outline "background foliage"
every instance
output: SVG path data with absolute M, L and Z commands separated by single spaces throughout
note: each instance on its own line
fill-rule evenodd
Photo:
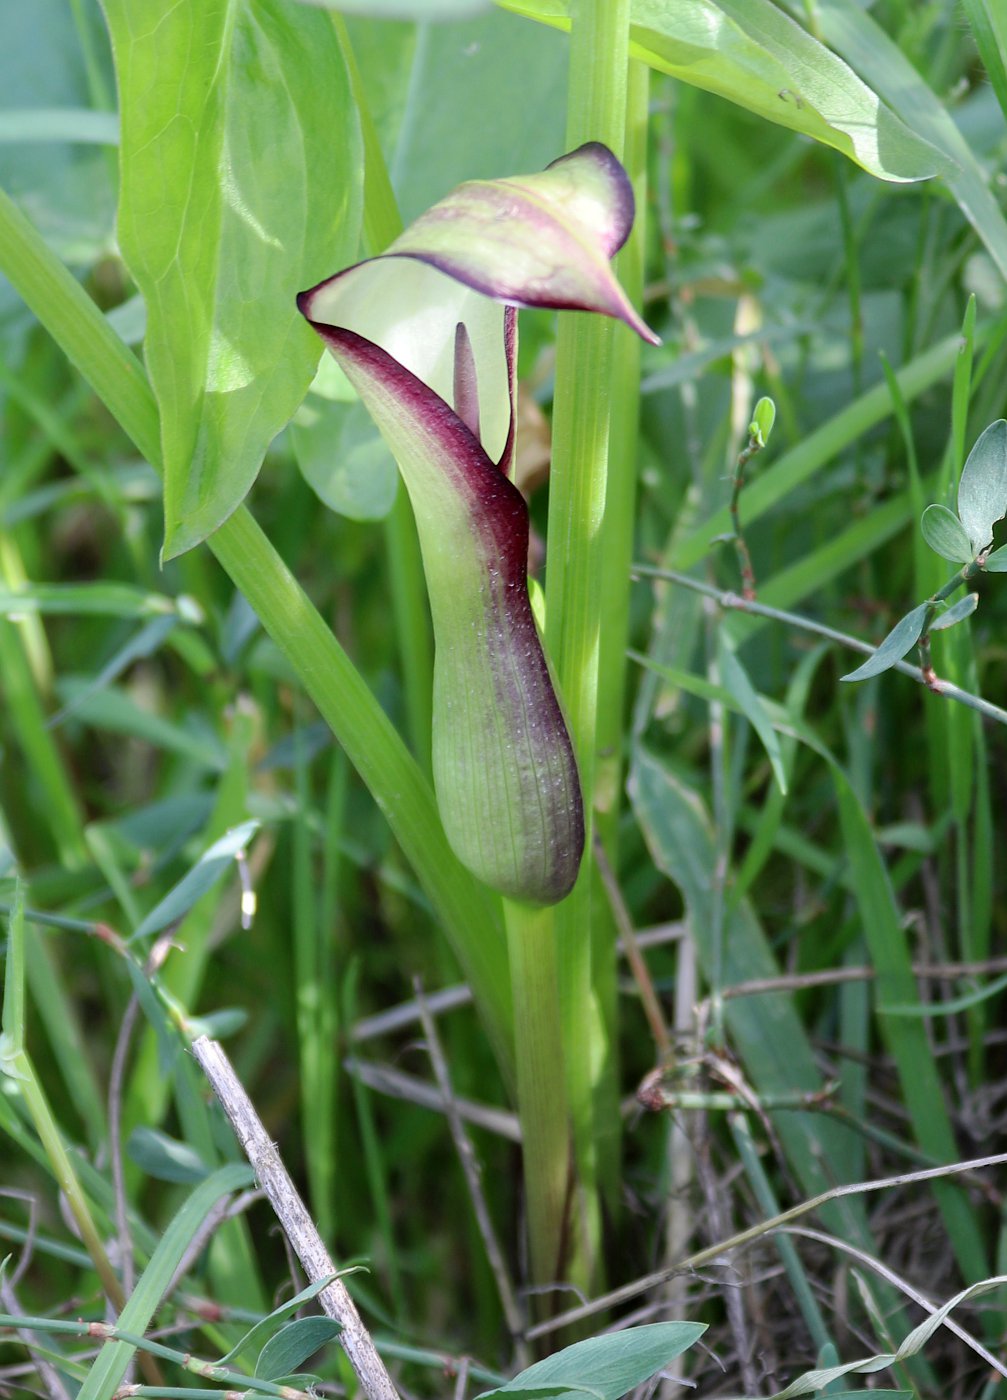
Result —
M 156 1317 L 182 1351 L 224 1357 L 289 1284 L 290 1267 L 265 1205 L 252 1201 L 189 1251 L 211 1202 L 248 1182 L 183 1044 L 199 1028 L 220 1035 L 340 1261 L 369 1261 L 350 1282 L 410 1394 L 440 1393 L 464 1355 L 471 1382 L 497 1383 L 530 1353 L 514 1343 L 432 1079 L 413 979 L 436 1012 L 451 1082 L 483 1165 L 482 1188 L 518 1293 L 529 1277 L 510 1055 L 512 1006 L 497 903 L 455 871 L 425 788 L 423 657 L 409 650 L 426 625 L 392 467 L 340 384 L 313 373 L 314 342 L 294 319 L 292 293 L 393 236 L 367 142 L 377 140 L 405 221 L 464 179 L 538 169 L 566 148 L 568 45 L 564 4 L 527 3 L 436 23 L 376 19 L 349 5 L 342 42 L 327 12 L 273 0 L 239 5 L 241 51 L 222 30 L 177 114 L 247 171 L 247 190 L 219 186 L 160 266 L 137 255 L 160 207 L 126 208 L 115 234 L 119 128 L 109 32 L 96 5 L 43 0 L 0 19 L 0 183 L 129 347 L 144 341 L 161 422 L 133 361 L 100 351 L 83 379 L 10 285 L 0 280 L 0 745 L 4 909 L 24 880 L 24 1002 L 8 976 L 0 1234 L 26 1268 L 0 1282 L 4 1311 L 42 1319 L 99 1318 L 150 1261 L 185 1273 Z M 768 393 L 778 409 L 770 445 L 748 462 L 740 506 L 759 600 L 874 644 L 953 571 L 926 547 L 917 522 L 929 502 L 952 505 L 967 448 L 1005 408 L 1004 33 L 993 4 L 849 3 L 781 6 L 837 51 L 891 107 L 899 157 L 939 172 L 922 183 L 884 183 L 825 145 L 673 76 L 656 3 L 634 7 L 633 56 L 653 63 L 646 120 L 644 312 L 665 343 L 642 354 L 637 472 L 636 560 L 690 577 L 693 587 L 639 573 L 631 584 L 629 694 L 603 712 L 626 769 L 599 760 L 599 826 L 607 854 L 593 880 L 596 921 L 625 955 L 607 989 L 614 1054 L 594 1105 L 603 1249 L 593 1288 L 629 1284 L 830 1187 L 984 1155 L 1003 1138 L 1002 730 L 891 672 L 849 687 L 850 652 L 778 617 L 742 611 L 728 497 L 755 400 Z M 918 1318 L 910 1289 L 939 1304 L 1005 1267 L 1001 1188 L 994 1173 L 829 1201 L 812 1237 L 779 1236 L 703 1270 L 654 1281 L 596 1319 L 683 1317 L 711 1324 L 706 1340 L 667 1372 L 706 1395 L 771 1394 L 811 1365 L 895 1351 Z M 541 543 L 556 355 L 555 317 L 522 315 L 522 457 Z M 932 644 L 937 675 L 998 702 L 1005 677 L 1001 580 L 978 578 L 979 612 Z M 907 1394 L 993 1396 L 996 1373 L 959 1339 L 940 1331 L 883 1379 Z M 148 193 L 178 194 L 141 128 L 162 70 L 196 12 L 182 5 L 121 96 L 123 160 L 152 161 Z M 261 536 L 237 504 L 266 454 L 248 501 L 254 520 L 346 649 L 337 656 L 290 586 L 263 582 Z M 286 366 L 251 426 L 213 393 L 259 371 L 248 349 Z M 5 1347 L 0 1388 L 43 1394 L 52 1382 L 20 1344 Z M 80 1340 L 33 1335 L 69 1390 L 91 1366 Z M 293 669 L 293 645 L 342 667 L 346 690 L 318 695 Z M 1004 1327 L 998 1291 L 966 1303 L 962 1324 L 995 1351 Z M 719 90 L 743 98 L 749 38 L 717 52 Z M 333 1346 L 312 1363 L 327 1385 L 350 1379 Z M 116 47 L 135 42 L 124 3 L 106 6 Z M 278 225 L 250 238 L 244 206 L 273 211 Z M 297 261 L 267 254 L 302 229 Z M 235 66 L 220 103 L 211 80 L 223 61 Z M 295 13 L 302 50 L 275 37 Z M 205 1387 L 165 1362 L 166 1385 Z M 241 917 L 241 884 L 256 891 L 255 919 Z M 207 258 L 209 226 L 225 229 L 219 258 Z M 402 798 L 377 806 L 360 777 Z M 720 4 L 739 24 L 764 10 Z M 348 657 L 381 705 L 372 715 Z M 210 545 L 179 553 L 230 516 Z M 140 969 L 154 955 L 161 1000 Z M 251 1373 L 262 1342 L 232 1362 Z M 194 441 L 210 466 L 193 483 Z M 0 249 L 15 280 L 10 224 Z

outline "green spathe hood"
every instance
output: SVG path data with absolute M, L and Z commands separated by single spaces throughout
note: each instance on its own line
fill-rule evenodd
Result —
M 464 184 L 416 221 L 382 256 L 353 266 L 298 296 L 298 306 L 326 342 L 369 410 L 397 460 L 416 515 L 435 630 L 433 754 L 435 788 L 447 836 L 461 861 L 490 886 L 513 899 L 547 904 L 565 897 L 576 879 L 584 846 L 584 813 L 574 753 L 530 607 L 527 585 L 528 509 L 509 477 L 515 441 L 516 306 L 593 310 L 617 317 L 647 339 L 654 340 L 612 275 L 609 260 L 627 238 L 633 219 L 632 189 L 619 163 L 606 148 L 594 142 L 560 159 L 539 175 Z

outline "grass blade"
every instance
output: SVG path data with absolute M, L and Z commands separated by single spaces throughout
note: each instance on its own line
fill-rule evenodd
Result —
M 148 1265 L 122 1311 L 118 1321 L 119 1330 L 139 1335 L 144 1333 L 189 1244 L 212 1207 L 224 1196 L 252 1183 L 252 1172 L 246 1164 L 233 1163 L 221 1168 L 195 1188 L 162 1235 Z M 137 1348 L 121 1340 L 105 1344 L 79 1391 L 77 1400 L 111 1400 Z

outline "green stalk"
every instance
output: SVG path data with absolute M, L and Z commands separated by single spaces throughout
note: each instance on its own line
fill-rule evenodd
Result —
M 570 1164 L 569 1126 L 563 1108 L 566 1099 L 561 1028 L 556 1015 L 558 1000 L 556 946 L 553 934 L 551 911 L 505 901 L 504 906 L 514 998 L 514 1030 L 517 1086 L 523 1145 L 523 1160 L 532 1278 L 541 1284 L 561 1279 L 569 1271 L 565 1257 L 567 1188 Z
M 46 1095 L 39 1081 L 32 1062 L 24 1050 L 19 1050 L 8 1060 L 8 1073 L 17 1082 L 20 1093 L 51 1167 L 59 1190 L 63 1193 L 82 1239 L 109 1300 L 117 1311 L 121 1311 L 125 1301 L 120 1281 L 107 1256 L 89 1206 L 74 1169 Z
M 445 839 L 431 787 L 355 667 L 245 507 L 240 507 L 207 543 L 292 666 L 376 800 L 428 894 L 469 978 L 498 1060 L 506 1076 L 512 1067 L 510 992 L 498 902 L 460 865 Z M 0 191 L 0 268 L 150 463 L 160 466 L 158 410 L 142 365 L 115 334 L 90 299 L 9 198 Z
M 606 529 L 605 513 L 613 388 L 613 336 L 627 333 L 604 318 L 561 314 L 559 319 L 548 532 L 547 603 L 547 644 L 557 675 L 579 764 L 585 804 L 588 852 L 591 848 L 596 749 L 596 728 Z M 587 1258 L 600 1232 L 593 1104 L 593 1067 L 604 1062 L 603 1033 L 592 981 L 590 862 L 588 858 L 572 894 L 555 911 L 561 1020 L 580 1199 L 574 1205 L 574 1217 L 585 1224 Z M 620 157 L 624 149 L 627 101 L 629 0 L 584 0 L 575 8 L 571 38 L 567 144 L 570 150 L 590 139 L 602 140 Z
M 0 1063 L 0 1073 L 14 1082 L 32 1122 L 58 1187 L 63 1194 L 108 1299 L 118 1313 L 126 1303 L 122 1285 L 106 1253 L 96 1224 L 48 1100 L 25 1046 L 26 1019 L 25 978 L 26 954 L 23 892 L 19 884 L 8 924 L 8 953 L 3 995 L 2 1036 L 3 1059 Z M 159 1379 L 156 1369 L 147 1379 Z
M 637 486 L 641 343 L 637 337 L 624 338 L 615 365 L 605 527 L 603 537 L 603 577 L 594 806 L 598 833 L 613 871 L 618 869 L 617 834 L 623 799 L 623 743 L 631 587 L 630 568 L 633 557 Z M 597 910 L 592 920 L 592 979 L 607 1043 L 613 1049 L 605 1058 L 605 1074 L 594 1099 L 597 1122 L 606 1124 L 606 1132 L 596 1134 L 599 1184 L 608 1211 L 615 1209 L 620 1196 L 620 1129 L 618 1068 L 613 1050 L 617 1042 L 618 990 L 613 946 L 617 935 L 607 900 L 599 898 L 597 879 L 592 899 Z M 636 215 L 631 235 L 617 258 L 619 280 L 635 306 L 641 310 L 645 266 L 649 84 L 649 66 L 634 60 L 629 66 L 624 163 L 634 188 Z
M 595 804 L 599 834 L 613 863 L 622 785 L 623 710 L 625 697 L 631 585 L 629 575 L 633 554 L 636 495 L 641 344 L 637 337 L 623 338 L 615 368 L 610 454 L 606 504 L 597 734 L 598 770 L 596 775 Z M 649 67 L 635 60 L 629 64 L 625 164 L 634 188 L 636 216 L 631 236 L 617 258 L 619 280 L 637 309 L 641 307 L 645 265 Z

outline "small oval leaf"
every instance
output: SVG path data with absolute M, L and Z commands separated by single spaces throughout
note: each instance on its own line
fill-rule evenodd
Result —
M 987 558 L 983 566 L 986 571 L 994 573 L 1001 572 L 1007 572 L 1007 546 L 1002 546 L 991 553 Z
M 887 670 L 906 655 L 919 639 L 929 604 L 925 603 L 913 609 L 898 622 L 871 656 L 856 670 L 841 677 L 841 681 L 860 681 L 868 679 Z
M 157 1129 L 141 1126 L 133 1130 L 126 1144 L 126 1155 L 147 1175 L 158 1180 L 180 1183 L 193 1183 L 205 1179 L 209 1174 L 209 1169 L 197 1152 L 187 1144 L 177 1140 Z
M 279 1329 L 280 1325 L 302 1306 L 313 1299 L 340 1274 L 335 1272 L 314 1281 L 292 1298 L 287 1300 L 271 1313 L 258 1321 L 218 1363 L 222 1367 L 227 1366 L 244 1353 L 249 1359 L 253 1353 L 257 1357 L 262 1347 Z
M 1001 419 L 988 426 L 976 442 L 963 469 L 958 492 L 958 513 L 976 552 L 986 547 L 993 538 L 993 525 L 1007 514 L 1007 421 Z
M 256 1363 L 255 1376 L 260 1379 L 276 1380 L 295 1373 L 303 1362 L 339 1334 L 342 1329 L 338 1322 L 326 1316 L 314 1315 L 293 1321 L 286 1325 L 264 1345 Z
M 973 557 L 973 551 L 967 532 L 959 519 L 948 507 L 938 504 L 932 504 L 926 508 L 921 518 L 921 530 L 926 543 L 943 558 L 958 563 L 969 563 Z
M 978 606 L 978 594 L 971 591 L 931 622 L 930 631 L 945 630 L 973 614 Z
M 749 433 L 760 448 L 765 447 L 768 443 L 775 422 L 776 410 L 774 399 L 764 396 L 759 399 L 754 409 L 752 421 L 749 428 Z

